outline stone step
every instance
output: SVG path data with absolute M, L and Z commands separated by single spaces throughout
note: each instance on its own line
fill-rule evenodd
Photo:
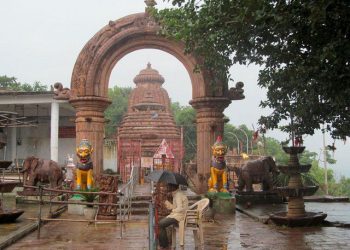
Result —
M 148 208 L 149 206 L 150 201 L 145 201 L 142 200 L 138 201 L 132 201 L 131 206 L 133 208 Z M 190 206 L 196 202 L 198 200 L 189 200 L 189 206 Z
M 132 202 L 150 202 L 152 199 L 152 197 L 150 196 L 135 196 L 132 198 Z M 187 196 L 187 197 L 190 203 L 191 200 L 192 201 L 197 201 L 201 199 L 202 197 L 199 195 L 191 195 Z
M 133 201 L 151 201 L 152 199 L 151 195 L 137 195 L 133 197 L 132 200 Z
M 135 214 L 140 215 L 140 214 L 147 215 L 149 214 L 149 210 L 147 206 L 147 208 L 133 208 L 132 206 L 131 213 L 131 214 Z
M 150 201 L 142 200 L 135 200 L 137 201 L 132 201 L 131 206 L 134 208 L 144 208 L 142 207 L 148 208 L 149 206 Z

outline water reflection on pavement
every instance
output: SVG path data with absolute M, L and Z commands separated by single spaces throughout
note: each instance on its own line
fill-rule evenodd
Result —
M 327 227 L 291 228 L 266 225 L 256 221 L 240 212 L 235 215 L 217 215 L 214 222 L 205 222 L 204 227 L 205 249 L 297 249 L 328 249 L 332 248 L 341 249 L 349 249 L 350 241 L 350 230 L 345 228 Z M 106 224 L 100 224 L 96 225 L 84 223 L 51 222 L 43 226 L 40 240 L 36 239 L 36 235 L 34 232 L 7 249 L 117 249 L 148 249 L 148 231 L 147 216 L 136 221 L 129 222 L 124 225 L 124 234 L 122 239 L 119 238 L 120 229 L 118 225 Z M 186 230 L 185 249 L 194 249 L 194 242 L 192 232 Z

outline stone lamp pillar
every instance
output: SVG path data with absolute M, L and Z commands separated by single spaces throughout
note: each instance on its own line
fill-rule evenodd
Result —
M 311 164 L 301 165 L 298 159 L 298 155 L 304 151 L 305 147 L 298 147 L 294 146 L 292 147 L 283 147 L 283 149 L 286 153 L 290 155 L 289 161 L 287 166 L 278 166 L 279 170 L 284 173 L 290 176 L 288 186 L 284 187 L 278 187 L 277 189 L 280 194 L 284 197 L 288 197 L 288 208 L 287 212 L 280 212 L 272 214 L 270 218 L 273 222 L 279 225 L 285 225 L 293 227 L 296 226 L 308 226 L 315 225 L 321 223 L 326 217 L 328 215 L 321 212 L 316 213 L 314 212 L 306 212 L 304 203 L 303 196 L 307 196 L 312 195 L 318 190 L 318 186 L 304 186 L 302 182 L 301 173 L 306 173 L 311 169 Z

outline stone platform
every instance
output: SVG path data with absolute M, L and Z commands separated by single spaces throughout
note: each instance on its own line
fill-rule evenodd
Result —
M 206 197 L 210 199 L 210 202 L 209 207 L 215 211 L 215 215 L 216 213 L 225 214 L 234 214 L 236 210 L 236 198 L 229 193 L 212 193 L 208 192 L 206 196 Z
M 283 202 L 283 198 L 277 194 L 277 192 L 260 191 L 250 192 L 237 191 L 235 195 L 237 204 L 245 205 L 254 204 L 282 204 Z
M 306 202 L 305 207 L 306 211 L 311 212 L 323 212 L 327 214 L 326 220 L 323 225 L 327 226 L 350 227 L 350 203 L 348 202 L 331 203 L 317 202 Z M 245 205 L 239 205 L 239 204 L 235 206 L 237 210 L 245 214 L 258 221 L 266 224 L 269 223 L 269 218 L 270 214 L 275 213 L 282 212 L 287 210 L 287 204 L 274 204 L 270 205 L 266 204 L 253 204 L 248 207 Z

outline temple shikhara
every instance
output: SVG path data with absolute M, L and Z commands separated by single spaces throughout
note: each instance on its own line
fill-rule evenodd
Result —
M 166 145 L 174 158 L 170 158 L 172 171 L 180 171 L 182 156 L 182 150 L 181 133 L 180 128 L 176 127 L 173 115 L 171 109 L 170 100 L 167 92 L 162 86 L 165 81 L 162 75 L 156 70 L 152 68 L 149 62 L 146 68 L 142 70 L 134 79 L 136 86 L 132 91 L 129 98 L 128 109 L 117 132 L 118 138 L 118 166 L 123 179 L 126 181 L 131 170 L 131 166 L 139 166 L 144 169 L 149 168 L 154 165 L 160 165 L 156 162 L 163 162 L 169 170 L 169 158 L 165 155 L 158 157 L 156 153 L 164 140 L 166 141 Z

